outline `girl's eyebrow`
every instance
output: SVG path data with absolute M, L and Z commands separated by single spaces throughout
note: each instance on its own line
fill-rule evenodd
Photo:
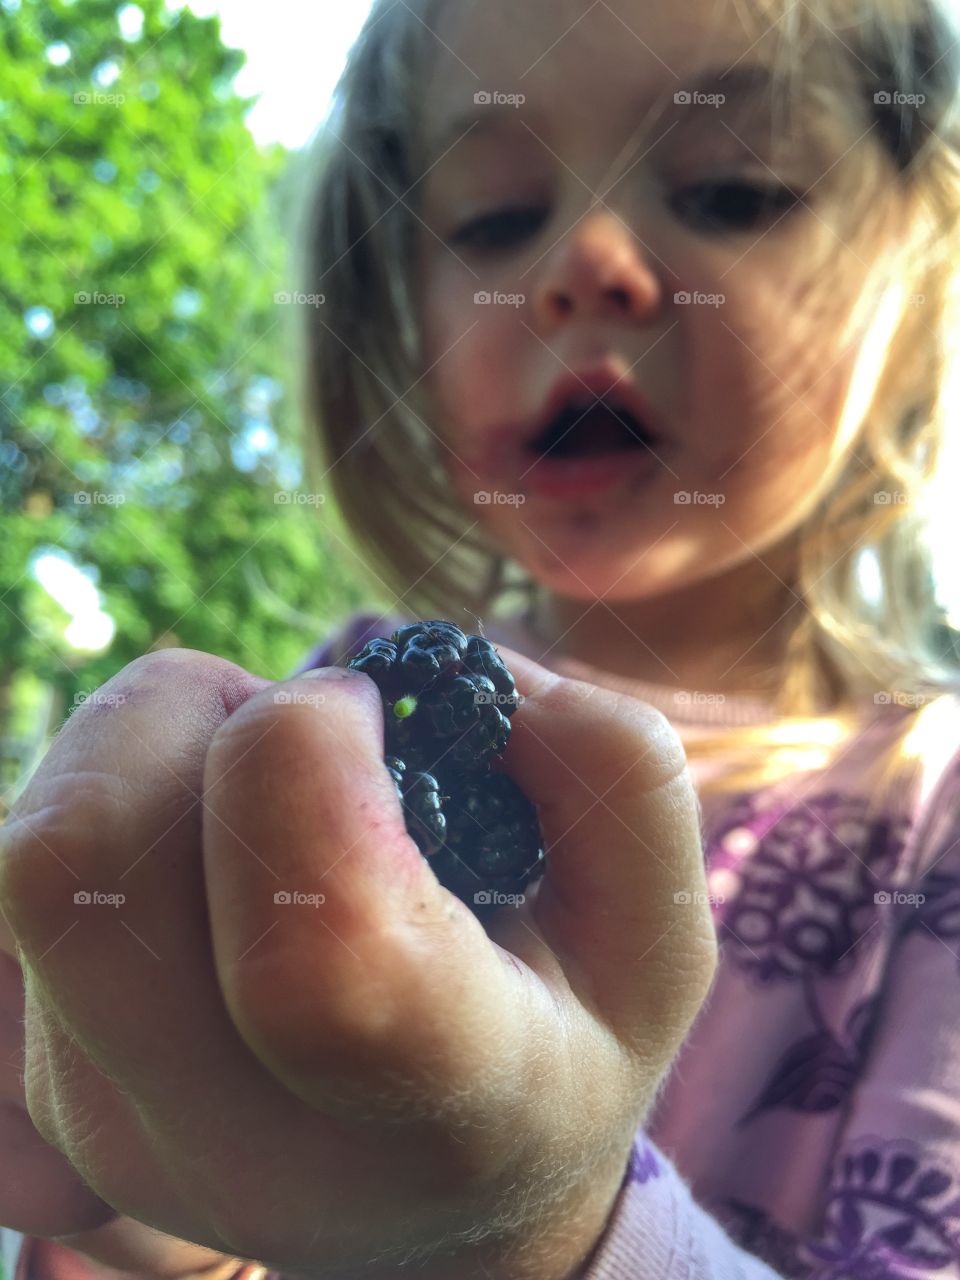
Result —
M 657 94 L 682 93 L 692 94 L 721 93 L 729 99 L 755 97 L 769 88 L 772 80 L 772 70 L 766 63 L 746 63 L 741 65 L 715 66 L 700 72 L 695 79 L 688 82 L 678 75 L 672 88 L 658 89 Z M 484 135 L 499 131 L 516 117 L 517 105 L 493 101 L 479 102 L 475 101 L 473 109 L 443 122 L 426 136 L 426 163 L 433 165 L 449 147 L 473 134 Z M 542 112 L 525 106 L 524 112 L 542 120 Z

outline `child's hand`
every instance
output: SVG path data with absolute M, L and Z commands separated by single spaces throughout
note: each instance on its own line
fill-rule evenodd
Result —
M 172 1237 L 118 1214 L 90 1191 L 63 1155 L 39 1136 L 27 1110 L 24 1071 L 24 980 L 15 956 L 16 944 L 3 915 L 0 900 L 0 1223 L 28 1236 L 40 1237 L 82 1253 L 104 1280 L 129 1280 L 130 1276 L 156 1280 L 227 1280 L 242 1266 L 242 1261 Z
M 660 714 L 632 699 L 557 677 L 505 650 L 523 696 L 507 755 L 512 775 L 539 807 L 548 850 L 548 873 L 521 908 L 503 907 L 486 933 L 470 911 L 439 886 L 406 831 L 395 788 L 382 762 L 382 715 L 375 685 L 365 676 L 337 669 L 271 686 L 228 663 L 191 651 L 164 651 L 131 664 L 72 716 L 1 830 L 0 895 L 16 936 L 26 980 L 27 1099 L 34 1123 L 104 1202 L 175 1237 L 322 1280 L 390 1277 L 407 1258 L 426 1257 L 421 1280 L 561 1280 L 579 1264 L 603 1231 L 634 1135 L 708 989 L 716 965 L 716 941 L 706 902 L 698 810 L 678 740 Z M 678 890 L 692 894 L 692 905 L 674 905 Z

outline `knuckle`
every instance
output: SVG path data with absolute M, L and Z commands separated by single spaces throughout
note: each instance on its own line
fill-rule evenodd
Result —
M 88 719 L 92 713 L 138 708 L 153 703 L 163 706 L 181 705 L 220 706 L 219 717 L 228 716 L 266 682 L 236 664 L 215 655 L 198 650 L 170 648 L 142 654 L 124 667 L 77 709 L 77 715 Z
M 372 681 L 362 673 L 344 672 L 345 679 L 281 683 L 262 689 L 252 696 L 220 725 L 211 742 L 208 759 L 229 761 L 243 756 L 244 767 L 281 768 L 293 759 L 315 756 L 319 748 L 326 746 L 358 760 L 367 747 L 381 755 L 379 739 L 374 731 L 374 716 L 370 714 L 368 684 L 376 700 L 374 711 L 380 716 L 379 695 Z
M 137 693 L 143 698 L 156 695 L 167 696 L 174 681 L 178 690 L 191 690 L 197 687 L 218 687 L 227 678 L 246 674 L 243 669 L 224 659 L 199 650 L 168 648 L 142 654 L 126 666 L 105 685 L 104 689 L 113 690 L 115 686 L 132 694 Z
M 384 1049 L 396 1035 L 398 1014 L 394 985 L 397 964 L 384 963 L 382 976 L 365 966 L 362 971 L 338 972 L 327 982 L 297 988 L 290 978 L 296 969 L 296 957 L 262 943 L 256 958 L 252 954 L 234 965 L 229 973 L 222 975 L 222 986 L 230 1017 L 255 1054 L 282 1074 L 312 1075 L 318 1071 L 344 1074 L 384 1063 Z
M 136 671 L 141 674 L 165 673 L 172 667 L 183 669 L 211 667 L 220 667 L 230 665 L 226 660 L 200 650 L 173 647 L 154 650 L 140 655 L 125 666 L 121 672 Z
M 543 697 L 544 703 L 550 702 L 550 715 L 568 718 L 577 733 L 565 735 L 591 775 L 614 769 L 613 777 L 620 777 L 628 769 L 631 787 L 648 790 L 668 782 L 686 767 L 686 756 L 681 739 L 667 717 L 658 709 L 634 696 L 566 677 L 554 684 Z
M 717 971 L 719 960 L 719 947 L 712 929 L 701 929 L 689 942 L 686 957 L 683 986 L 694 1016 L 711 988 Z
M 649 966 L 647 980 L 638 998 L 643 1010 L 643 1020 L 650 1025 L 672 1028 L 677 1035 L 685 1034 L 710 991 L 719 964 L 719 948 L 716 933 L 709 916 L 709 908 L 704 907 L 705 916 L 690 927 L 671 931 Z
M 72 892 L 84 870 L 95 865 L 99 846 L 96 833 L 103 830 L 105 819 L 116 820 L 116 808 L 82 787 L 69 788 L 70 778 L 62 775 L 58 795 L 49 795 L 42 808 L 10 819 L 0 828 L 0 902 L 19 941 L 30 927 L 61 918 L 67 889 Z

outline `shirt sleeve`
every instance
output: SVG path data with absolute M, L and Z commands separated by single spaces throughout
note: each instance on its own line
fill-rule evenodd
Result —
M 696 1200 L 673 1164 L 641 1131 L 635 1141 L 620 1192 L 605 1232 L 577 1280 L 815 1280 L 960 1280 L 960 752 L 940 780 L 924 821 L 922 847 L 903 891 L 891 891 L 879 909 L 895 911 L 894 941 L 869 1040 L 865 1040 L 848 1098 L 845 1122 L 825 1176 L 816 1231 L 795 1234 L 765 1211 L 755 1210 L 735 1227 L 742 1240 L 749 1239 L 749 1253 Z

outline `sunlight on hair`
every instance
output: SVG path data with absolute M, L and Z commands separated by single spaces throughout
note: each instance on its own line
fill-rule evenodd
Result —
M 865 324 L 860 310 L 871 312 L 873 316 L 863 338 L 834 442 L 831 457 L 831 467 L 843 465 L 851 444 L 858 433 L 875 398 L 879 378 L 885 365 L 894 336 L 901 322 L 907 301 L 907 290 L 904 280 L 895 278 L 885 286 L 878 301 L 870 290 L 866 290 L 850 326 L 851 332 L 845 341 L 856 341 L 856 330 Z
M 830 716 L 802 723 L 803 741 L 816 746 L 831 747 L 842 741 L 845 731 L 843 725 L 836 719 Z M 797 739 L 798 725 L 788 722 L 771 728 L 769 738 L 775 745 L 789 745 Z
M 789 720 L 773 725 L 766 738 L 767 743 L 777 751 L 777 764 L 779 769 L 799 772 L 820 770 L 827 767 L 835 750 L 843 741 L 848 732 L 847 728 L 838 718 L 824 717 L 819 719 L 803 720 L 798 722 Z
M 960 558 L 956 555 L 958 518 L 956 486 L 960 472 L 960 439 L 954 423 L 953 429 L 944 431 L 939 443 L 939 465 L 929 485 L 926 516 L 930 530 L 933 567 L 939 598 L 947 621 L 953 628 L 960 629 Z M 941 340 L 945 349 L 942 398 L 945 405 L 954 406 L 960 403 L 960 339 L 955 325 L 947 328 Z M 948 301 L 952 317 L 960 317 L 960 283 L 955 276 L 948 287 Z
M 957 706 L 955 699 L 941 697 L 932 700 L 925 706 L 920 707 L 913 718 L 914 722 L 902 740 L 901 753 L 905 759 L 924 760 L 933 771 L 940 771 L 957 748 L 956 735 Z

